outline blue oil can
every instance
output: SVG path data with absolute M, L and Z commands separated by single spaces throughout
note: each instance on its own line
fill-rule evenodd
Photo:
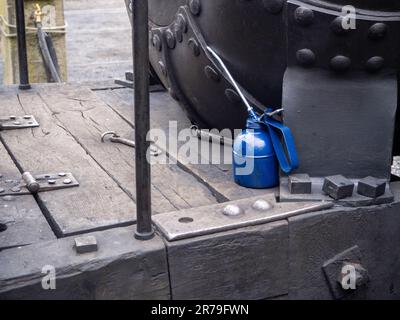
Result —
M 259 123 L 253 119 L 249 118 L 245 129 L 235 139 L 233 147 L 233 156 L 234 178 L 235 182 L 240 185 L 245 187 L 257 189 L 271 188 L 277 186 L 279 181 L 278 170 L 278 161 L 272 143 L 270 136 L 261 123 Z

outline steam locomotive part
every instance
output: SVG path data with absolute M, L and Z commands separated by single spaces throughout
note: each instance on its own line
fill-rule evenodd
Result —
M 400 154 L 400 114 L 396 113 L 399 102 L 398 93 L 398 79 L 400 43 L 400 2 L 393 0 L 378 1 L 342 0 L 216 0 L 149 0 L 150 48 L 150 61 L 155 73 L 174 99 L 183 107 L 191 121 L 201 129 L 235 129 L 244 127 L 247 114 L 233 85 L 210 53 L 206 49 L 208 45 L 214 49 L 227 66 L 252 105 L 261 112 L 267 107 L 276 109 L 284 107 L 284 123 L 293 131 L 299 151 L 300 167 L 297 173 L 306 173 L 312 176 L 325 176 L 341 174 L 347 177 L 361 179 L 369 175 L 389 180 L 394 145 L 394 154 Z M 349 5 L 355 8 L 354 26 L 345 27 Z

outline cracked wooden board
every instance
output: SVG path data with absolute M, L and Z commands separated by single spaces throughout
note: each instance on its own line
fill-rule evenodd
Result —
M 0 197 L 0 251 L 4 249 L 26 245 L 42 241 L 55 239 L 55 236 L 42 213 L 33 196 L 29 195 L 23 195 L 19 196 L 10 196 Z M 21 174 L 15 165 L 1 142 L 0 143 L 0 179 L 5 180 L 19 178 Z
M 235 200 L 262 195 L 268 193 L 274 193 L 278 189 L 262 190 L 249 189 L 241 187 L 234 183 L 231 165 L 201 164 L 186 164 L 177 153 L 170 152 L 171 157 L 177 159 L 179 167 L 186 171 L 192 175 L 203 184 L 209 188 L 218 198 L 221 201 Z M 169 125 L 169 121 L 176 121 L 178 126 L 178 131 L 190 127 L 191 123 L 179 106 L 166 92 L 156 92 L 151 94 L 151 128 L 161 128 L 164 132 L 168 132 Z M 134 109 L 132 93 L 131 89 L 112 89 L 108 90 L 96 91 L 95 94 L 99 97 L 112 109 L 133 126 L 132 122 Z M 166 149 L 166 145 L 159 145 L 164 149 Z M 181 141 L 180 145 L 184 144 Z
M 134 133 L 131 127 L 114 112 L 110 109 L 88 88 L 64 85 L 60 87 L 52 86 L 41 87 L 38 91 L 41 98 L 62 125 L 100 166 L 108 173 L 129 196 L 135 200 L 136 194 L 135 188 L 134 149 L 124 145 L 109 142 L 101 143 L 100 137 L 103 132 L 113 130 L 133 140 Z M 191 175 L 183 171 L 173 164 L 153 164 L 152 169 L 152 204 L 154 213 L 160 213 L 201 206 L 209 204 L 215 204 L 217 200 L 206 187 L 201 184 Z
M 57 119 L 55 115 L 46 105 L 38 94 L 35 88 L 29 91 L 19 91 L 14 87 L 2 89 L 0 104 L 0 115 L 19 114 L 34 114 L 40 124 L 40 128 L 7 131 L 1 132 L 2 139 L 23 171 L 27 171 L 43 173 L 50 172 L 72 172 L 79 182 L 81 187 L 62 190 L 40 193 L 37 198 L 58 237 L 134 223 L 136 216 L 136 207 L 134 202 L 118 185 L 76 141 Z

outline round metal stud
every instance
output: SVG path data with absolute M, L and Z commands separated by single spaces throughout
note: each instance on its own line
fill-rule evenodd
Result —
M 347 57 L 342 55 L 338 55 L 338 56 L 333 57 L 330 62 L 330 65 L 332 69 L 338 72 L 342 72 L 346 71 L 350 68 L 351 64 L 351 62 L 350 58 Z
M 21 123 L 20 121 L 16 121 L 14 122 L 13 123 L 13 124 L 18 126 L 22 124 Z
M 176 40 L 174 35 L 171 30 L 168 29 L 165 33 L 166 39 L 167 44 L 170 49 L 174 49 L 176 46 Z
M 238 93 L 234 90 L 229 88 L 225 90 L 225 96 L 226 96 L 228 100 L 237 105 L 239 105 L 241 103 L 241 99 Z
M 199 56 L 201 52 L 200 49 L 200 47 L 198 43 L 194 38 L 190 38 L 188 42 L 189 47 L 191 48 L 193 53 L 195 56 Z
M 272 209 L 273 206 L 267 201 L 265 200 L 260 200 L 262 199 L 258 200 L 252 205 L 252 208 L 257 211 L 262 211 L 264 212 L 269 210 Z
M 207 77 L 208 78 L 216 82 L 219 82 L 221 78 L 219 72 L 214 69 L 214 68 L 210 66 L 206 66 L 204 70 L 205 73 Z
M 174 25 L 174 32 L 176 40 L 180 43 L 183 41 L 183 32 L 181 28 L 178 23 L 177 21 Z
M 313 51 L 309 49 L 300 49 L 302 50 L 298 50 L 296 54 L 297 61 L 302 65 L 306 67 L 310 67 L 310 66 L 314 65 L 315 61 L 316 61 L 316 57 Z
M 366 66 L 367 71 L 371 72 L 371 73 L 379 71 L 384 65 L 384 58 L 379 56 L 375 56 L 373 57 L 372 57 L 367 61 Z
M 23 118 L 27 120 L 32 118 L 31 117 L 30 115 L 25 115 Z
M 368 34 L 369 38 L 373 40 L 379 40 L 383 38 L 384 38 L 387 33 L 387 25 L 383 23 L 374 23 L 370 28 Z
M 0 188 L 0 193 L 4 193 L 5 191 L 5 189 L 4 188 Z
M 282 0 L 263 0 L 263 5 L 268 12 L 272 14 L 277 14 L 281 12 L 283 8 L 284 1 Z
M 188 29 L 187 22 L 185 18 L 182 14 L 178 14 L 177 19 L 177 24 L 178 24 L 180 29 L 181 29 L 183 33 L 187 33 Z
M 16 116 L 10 116 L 9 119 L 12 120 L 16 120 Z
M 48 179 L 48 184 L 52 185 L 56 184 L 56 180 L 50 179 L 49 181 Z
M 66 175 L 66 173 L 62 172 L 58 173 L 58 176 L 63 177 L 67 176 Z
M 295 17 L 296 22 L 300 25 L 304 26 L 308 26 L 311 25 L 314 19 L 314 14 L 313 10 L 310 9 L 305 7 L 298 7 L 295 11 L 294 17 Z
M 200 0 L 190 0 L 189 3 L 189 8 L 191 13 L 196 16 L 200 14 L 201 10 L 201 7 Z
M 244 210 L 239 207 L 240 206 L 234 205 L 228 205 L 223 209 L 223 213 L 224 215 L 232 217 L 233 216 L 238 216 L 244 214 Z
M 63 185 L 64 184 L 68 185 L 72 183 L 72 180 L 70 179 L 64 179 L 63 181 Z
M 154 34 L 152 38 L 152 43 L 155 48 L 159 51 L 163 50 L 162 49 L 162 45 L 161 40 L 158 34 Z

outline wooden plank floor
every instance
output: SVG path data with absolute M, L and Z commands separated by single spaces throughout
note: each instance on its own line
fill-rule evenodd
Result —
M 233 178 L 232 169 L 231 165 L 202 164 L 188 164 L 181 159 L 180 155 L 175 153 L 169 155 L 177 160 L 180 167 L 189 172 L 210 189 L 217 197 L 221 201 L 236 200 L 256 196 L 267 193 L 272 193 L 276 191 L 275 189 L 269 190 L 258 190 L 243 188 L 234 183 Z M 168 132 L 170 121 L 176 121 L 178 125 L 178 131 L 192 126 L 190 122 L 183 111 L 167 92 L 156 92 L 151 94 L 151 128 L 161 128 L 164 132 Z M 132 93 L 132 89 L 111 89 L 107 90 L 101 90 L 95 91 L 96 95 L 106 102 L 109 107 L 116 112 L 133 127 L 132 121 L 134 109 Z M 178 142 L 178 146 L 182 146 L 185 142 Z M 167 146 L 161 146 L 165 149 Z
M 128 137 L 132 134 L 132 127 L 114 111 L 103 102 L 88 88 L 66 85 L 38 85 L 29 91 L 23 92 L 11 87 L 1 89 L 0 116 L 33 114 L 41 124 L 38 128 L 0 132 L 2 141 L 12 154 L 22 171 L 29 171 L 33 173 L 62 172 L 72 172 L 80 183 L 80 187 L 62 190 L 40 193 L 37 198 L 55 233 L 60 237 L 135 223 L 134 149 L 126 146 L 110 143 L 101 143 L 100 138 L 101 133 L 108 130 L 117 130 Z M 216 203 L 217 199 L 209 189 L 194 176 L 175 165 L 152 165 L 153 178 L 152 191 L 154 214 Z

